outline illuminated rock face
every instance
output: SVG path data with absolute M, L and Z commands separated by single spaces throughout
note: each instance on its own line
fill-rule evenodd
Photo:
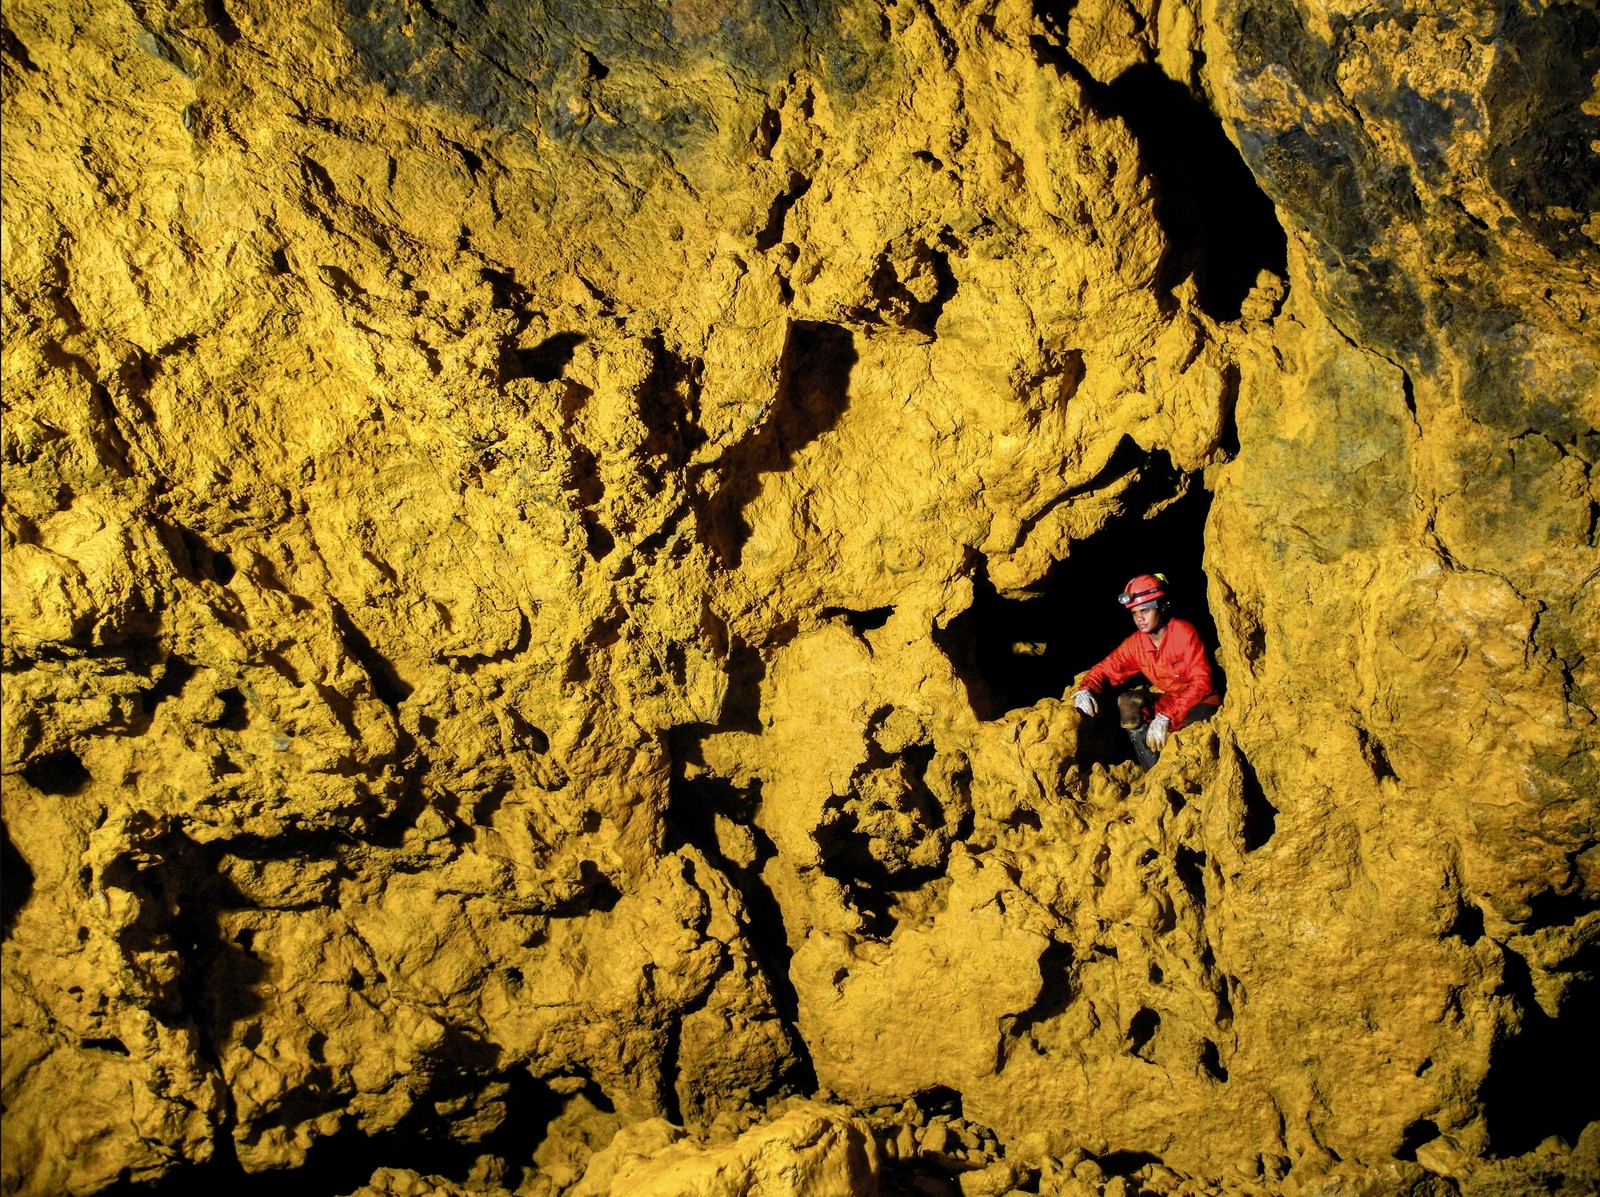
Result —
M 1600 338 L 1599 22 L 1591 5 L 1465 2 L 1425 13 L 1259 3 L 809 3 L 37 3 L 5 11 L 4 1191 L 77 1194 L 207 1167 L 214 1178 L 453 1142 L 484 1153 L 467 1192 L 852 1191 L 974 1164 L 963 1191 L 1129 1192 L 1119 1167 L 1148 1192 L 1592 1191 L 1600 1166 L 1597 1054 Z M 1181 733 L 1147 777 L 1057 698 L 1127 630 L 1113 598 L 1129 574 L 1166 567 L 1228 676 L 1222 715 Z M 369 1191 L 407 1193 L 415 1175 L 389 1169 Z M 714 1132 L 701 1152 L 658 1119 Z

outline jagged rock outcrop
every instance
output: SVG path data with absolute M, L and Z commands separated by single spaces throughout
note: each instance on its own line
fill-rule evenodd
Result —
M 328 1192 L 919 1191 L 1082 1193 L 1583 1193 L 1600 1181 L 1595 1015 L 1600 999 L 1600 765 L 1595 720 L 1600 604 L 1600 284 L 1600 20 L 1592 4 L 1475 0 L 1423 9 L 1312 7 L 1291 0 L 643 3 L 17 0 L 4 13 L 4 1012 L 5 1192 L 140 1192 L 281 1170 Z M 1127 575 L 1164 566 L 1216 647 L 1228 694 L 1218 719 L 1180 732 L 1148 776 L 1058 697 L 1124 633 L 1113 599 Z

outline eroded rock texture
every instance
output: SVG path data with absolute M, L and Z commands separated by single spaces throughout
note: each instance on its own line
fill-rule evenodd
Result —
M 806 0 L 550 0 L 16 0 L 4 12 L 4 1191 L 18 1195 L 175 1192 L 184 1184 L 369 1193 L 1409 1193 L 1589 1192 L 1600 1179 L 1597 1053 L 1600 337 L 1600 19 L 1591 1 L 1316 6 L 1289 0 Z M 1218 649 L 1228 701 L 1143 776 L 1058 697 L 1125 632 L 1112 598 L 1130 573 L 1166 567 Z

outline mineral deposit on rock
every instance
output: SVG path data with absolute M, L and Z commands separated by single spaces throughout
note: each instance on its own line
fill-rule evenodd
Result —
M 9 1197 L 268 1192 L 381 1195 L 1410 1195 L 1586 1194 L 1600 1177 L 1600 16 L 1591 0 L 1457 0 L 1408 6 L 1251 0 L 13 0 L 3 12 L 3 898 L 3 1191 Z M 1150 773 L 1062 697 L 1129 630 L 1114 597 L 1130 575 L 1159 569 L 1215 651 L 1227 692 L 1218 717 L 1180 730 Z

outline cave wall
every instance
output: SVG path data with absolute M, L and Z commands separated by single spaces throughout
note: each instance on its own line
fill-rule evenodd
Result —
M 248 1173 L 302 1166 L 327 1144 L 400 1136 L 485 1144 L 529 1102 L 599 1101 L 615 1125 L 704 1124 L 793 1092 L 864 1110 L 947 1089 L 1007 1146 L 1151 1156 L 1179 1175 L 1245 1191 L 1298 1191 L 1339 1178 L 1462 1186 L 1600 1117 L 1595 1093 L 1557 1101 L 1548 1077 L 1593 1072 L 1600 908 L 1596 736 L 1600 219 L 1594 6 L 1476 1 L 1408 10 L 1206 0 L 1200 4 L 704 0 L 571 6 L 525 1 L 18 3 L 4 24 L 4 1182 L 7 1193 L 90 1193 L 234 1161 Z M 1205 589 L 1178 598 L 1215 622 L 1228 702 L 1141 779 L 1054 698 L 1006 711 L 972 662 L 974 587 L 1036 595 L 1109 541 L 1162 567 L 1161 513 L 1203 490 Z M 1052 636 L 1061 692 L 1098 654 L 1064 617 Z M 1110 604 L 1125 578 L 1074 575 L 1063 611 Z

